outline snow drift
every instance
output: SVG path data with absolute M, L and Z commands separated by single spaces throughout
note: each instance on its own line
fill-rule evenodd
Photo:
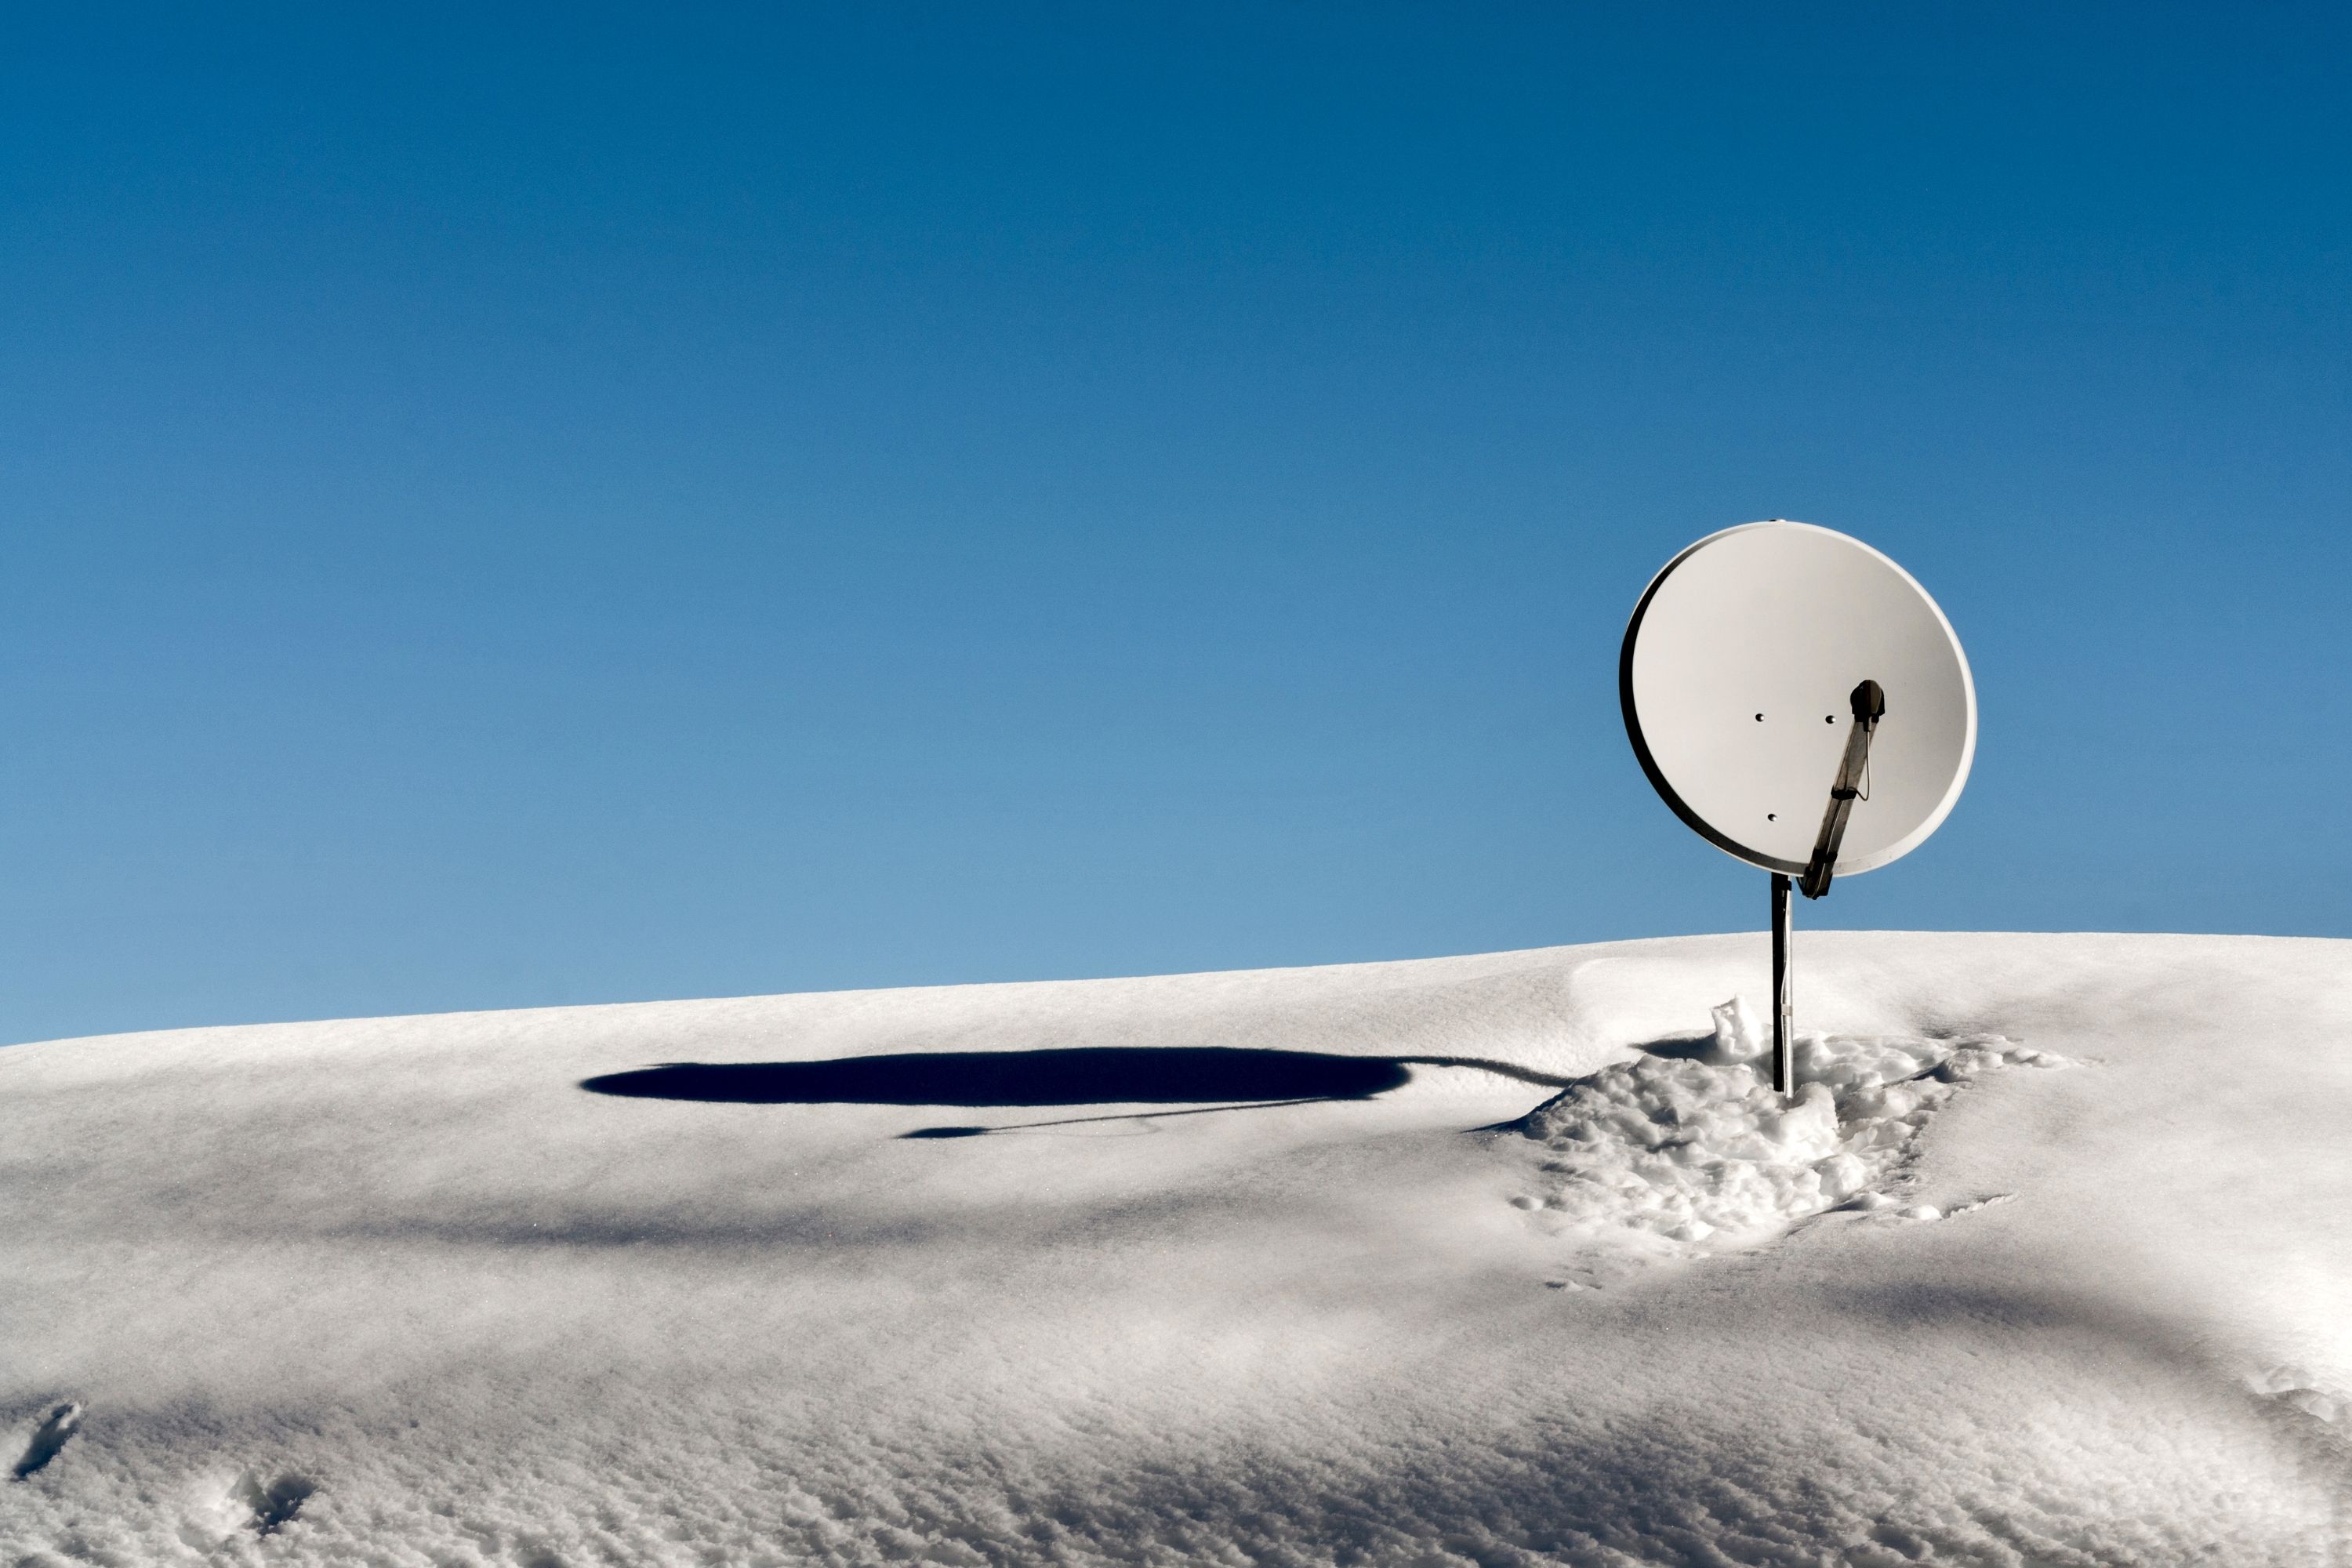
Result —
M 866 1563 L 2329 1563 L 2352 1555 L 2352 946 L 2312 940 L 1802 934 L 1803 1095 L 1788 1106 L 1759 1089 L 1752 1018 L 1709 1009 L 1766 987 L 1762 938 L 1695 939 L 1328 969 L 259 1026 L 49 1043 L 0 1050 L 1 1562 L 496 1564 Z

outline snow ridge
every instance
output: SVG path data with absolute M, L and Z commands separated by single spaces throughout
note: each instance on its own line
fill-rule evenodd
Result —
M 1920 1132 L 1960 1085 L 1980 1074 L 2013 1066 L 2063 1067 L 2072 1063 L 1996 1034 L 1956 1037 L 1798 1036 L 1794 1053 L 1799 1093 L 1787 1100 L 1773 1090 L 1763 1061 L 1769 1045 L 1756 1010 L 1738 996 L 1713 1010 L 1714 1033 L 1696 1041 L 1669 1043 L 1583 1079 L 1512 1126 L 1545 1149 L 1536 1191 L 1512 1199 L 1557 1235 L 1612 1243 L 1659 1256 L 1690 1256 L 1769 1240 L 1808 1218 L 1832 1210 L 1895 1211 L 1900 1219 L 1943 1218 L 1930 1205 L 1903 1205 L 1886 1191 L 1913 1156 Z

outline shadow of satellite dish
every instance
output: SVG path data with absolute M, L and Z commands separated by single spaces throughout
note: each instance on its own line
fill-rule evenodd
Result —
M 743 1104 L 851 1104 L 1003 1109 L 1145 1105 L 1181 1108 L 1146 1113 L 1131 1111 L 1002 1126 L 950 1125 L 914 1129 L 898 1136 L 916 1140 L 954 1139 L 1098 1121 L 1365 1100 L 1410 1082 L 1413 1066 L 1475 1069 L 1556 1091 L 1573 1080 L 1507 1061 L 1436 1056 L 1394 1058 L 1245 1047 L 1077 1047 L 1034 1050 L 907 1053 L 808 1061 L 666 1064 L 585 1079 L 579 1086 L 589 1092 L 619 1098 Z
M 1022 1051 L 908 1053 L 819 1060 L 724 1064 L 677 1063 L 589 1078 L 580 1086 L 593 1093 L 630 1098 L 752 1104 L 856 1104 L 1005 1108 L 1365 1099 L 1404 1084 L 1412 1075 L 1399 1059 L 1285 1050 L 1225 1047 L 1079 1047 Z

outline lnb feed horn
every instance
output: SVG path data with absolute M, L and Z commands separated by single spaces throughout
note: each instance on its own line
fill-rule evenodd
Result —
M 1872 740 L 1885 711 L 1884 690 L 1875 680 L 1865 679 L 1850 694 L 1852 721 L 1846 745 L 1807 868 L 1799 885 L 1807 898 L 1818 900 L 1828 892 L 1853 802 L 1867 798 L 1865 782 Z

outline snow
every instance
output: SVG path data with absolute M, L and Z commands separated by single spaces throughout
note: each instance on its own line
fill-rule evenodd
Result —
M 1540 1194 L 1512 1200 L 1520 1208 L 1547 1210 L 1545 1232 L 1679 1254 L 1762 1242 L 1812 1216 L 1840 1208 L 1866 1213 L 1898 1208 L 1888 1189 L 1906 1173 L 1927 1122 L 1962 1084 L 1986 1072 L 2012 1065 L 2064 1066 L 2063 1059 L 1991 1034 L 1948 1039 L 1834 1037 L 1799 1031 L 1793 1043 L 1795 1094 L 1784 1097 L 1770 1087 L 1769 1028 L 1743 996 L 1713 1009 L 1714 1030 L 1696 1049 L 1676 1050 L 1675 1041 L 1601 1070 L 1530 1112 L 1517 1130 L 1546 1147 Z M 1934 1205 L 1899 1207 L 1903 1219 L 1943 1218 Z
M 1801 933 L 1800 1096 L 1784 1107 L 1760 1085 L 1754 1010 L 1710 1010 L 1767 991 L 1761 936 L 1689 939 L 1323 969 L 268 1026 L 47 1043 L 0 1050 L 0 1563 L 2339 1563 L 2352 1558 L 2352 946 L 2269 938 Z

